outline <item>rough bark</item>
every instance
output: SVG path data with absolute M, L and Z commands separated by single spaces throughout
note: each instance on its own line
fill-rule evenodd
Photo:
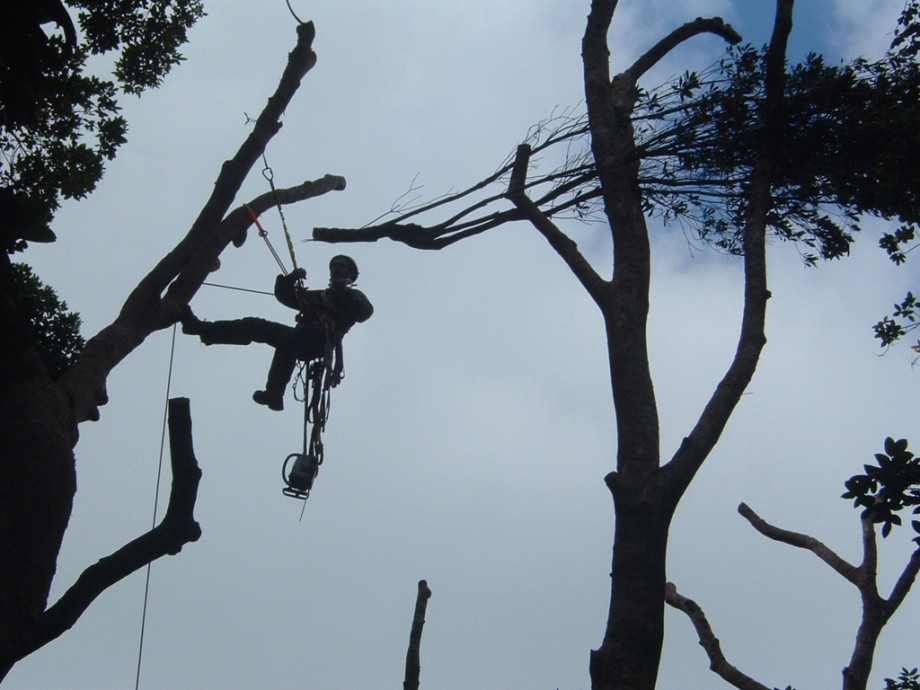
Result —
M 420 647 L 428 601 L 432 593 L 425 580 L 421 580 L 418 584 L 418 591 L 410 634 L 410 640 L 407 652 L 404 682 L 403 686 L 404 690 L 418 690 L 420 679 Z
M 311 47 L 315 32 L 312 23 L 298 25 L 296 42 L 279 83 L 238 152 L 222 166 L 211 195 L 185 237 L 138 284 L 126 300 L 116 320 L 90 339 L 76 364 L 57 381 L 52 381 L 34 350 L 30 335 L 9 296 L 9 256 L 0 257 L 0 361 L 0 659 L 19 658 L 15 651 L 25 631 L 36 631 L 46 612 L 47 599 L 76 489 L 75 450 L 80 422 L 99 419 L 99 407 L 109 402 L 105 383 L 111 371 L 153 332 L 171 325 L 211 271 L 220 253 L 232 242 L 240 244 L 252 220 L 240 208 L 230 211 L 241 185 L 273 136 L 280 130 L 282 113 L 317 58 Z M 330 176 L 278 191 L 280 203 L 291 203 L 345 186 L 342 177 Z M 131 547 L 146 552 L 146 562 L 157 556 L 157 539 L 142 540 Z M 271 202 L 263 194 L 249 203 L 259 210 Z

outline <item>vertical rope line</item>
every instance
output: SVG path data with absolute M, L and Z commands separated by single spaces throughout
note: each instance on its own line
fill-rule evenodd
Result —
M 152 525 L 151 529 L 155 528 L 157 516 L 162 473 L 168 415 L 168 408 L 174 360 L 177 325 L 173 324 L 166 390 L 166 401 L 164 406 L 155 493 L 153 510 Z M 135 690 L 139 690 L 143 651 L 145 627 L 148 602 L 152 562 L 147 565 L 138 650 Z
M 273 199 L 277 208 L 294 270 L 298 268 L 296 257 L 294 250 L 293 241 L 289 232 L 280 199 L 273 181 L 273 171 L 269 165 L 266 157 L 263 151 L 262 156 L 264 167 L 262 172 L 263 176 L 269 183 Z

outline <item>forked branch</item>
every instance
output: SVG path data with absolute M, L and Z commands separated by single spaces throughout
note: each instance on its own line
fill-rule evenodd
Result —
M 70 400 L 76 423 L 100 418 L 98 408 L 108 402 L 106 384 L 109 373 L 153 332 L 173 324 L 211 271 L 222 251 L 233 241 L 239 241 L 245 224 L 232 214 L 228 220 L 227 214 L 245 179 L 273 136 L 281 129 L 281 116 L 298 89 L 302 79 L 317 61 L 312 47 L 315 31 L 311 22 L 297 26 L 297 43 L 291 52 L 277 87 L 254 123 L 252 130 L 232 158 L 224 162 L 215 182 L 213 191 L 186 235 L 138 284 L 126 300 L 116 320 L 88 341 L 79 360 L 61 379 L 59 384 Z M 342 178 L 328 176 L 315 182 L 309 182 L 278 192 L 282 203 L 289 203 L 344 186 Z M 263 204 L 268 200 L 261 196 L 257 201 Z
M 593 298 L 598 302 L 601 298 L 601 292 L 607 284 L 594 270 L 578 249 L 577 244 L 554 224 L 547 215 L 542 212 L 538 204 L 531 200 L 526 193 L 526 181 L 531 149 L 530 145 L 524 144 L 518 147 L 506 196 L 522 214 L 544 237 L 563 260 Z
M 95 599 L 104 591 L 127 576 L 163 556 L 179 554 L 184 545 L 199 540 L 201 530 L 193 515 L 201 473 L 194 453 L 189 399 L 175 398 L 169 401 L 168 410 L 172 481 L 171 492 L 166 512 L 159 525 L 86 569 L 62 597 L 39 617 L 32 626 L 21 634 L 16 648 L 9 659 L 0 659 L 0 668 L 6 668 L 53 640 L 71 628 Z
M 859 567 L 848 563 L 820 541 L 808 535 L 776 527 L 762 519 L 743 502 L 737 510 L 760 533 L 773 540 L 812 552 L 858 589 L 862 603 L 862 617 L 849 663 L 843 670 L 843 690 L 866 690 L 876 646 L 881 631 L 904 600 L 920 572 L 920 549 L 915 549 L 887 599 L 878 594 L 877 572 L 877 549 L 875 525 L 867 512 L 861 516 L 863 559 Z M 686 613 L 695 627 L 700 643 L 710 659 L 710 668 L 728 682 L 741 690 L 761 690 L 765 687 L 737 670 L 726 661 L 716 638 L 702 609 L 694 602 L 679 595 L 674 585 L 668 583 L 665 599 L 669 605 Z

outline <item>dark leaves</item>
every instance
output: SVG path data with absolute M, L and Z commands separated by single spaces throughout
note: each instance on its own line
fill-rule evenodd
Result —
M 875 454 L 876 465 L 864 465 L 865 474 L 855 475 L 845 482 L 846 491 L 841 498 L 853 500 L 855 507 L 863 509 L 865 515 L 881 526 L 882 537 L 887 537 L 894 526 L 902 525 L 901 511 L 910 508 L 913 515 L 920 514 L 920 459 L 908 450 L 908 443 L 906 439 L 895 440 L 890 437 L 884 441 L 884 453 Z M 914 531 L 920 534 L 920 521 L 912 519 L 911 524 Z M 913 540 L 920 546 L 920 536 Z
M 897 679 L 885 678 L 885 690 L 920 690 L 920 671 L 916 668 L 909 670 L 903 667 Z
M 28 107 L 19 107 L 30 116 L 18 116 L 9 108 L 10 100 L 0 101 L 0 190 L 5 190 L 4 209 L 9 212 L 43 217 L 41 221 L 20 224 L 22 235 L 11 229 L 3 239 L 5 252 L 23 248 L 25 241 L 54 238 L 47 227 L 62 198 L 82 198 L 94 189 L 104 171 L 104 162 L 113 158 L 119 146 L 126 141 L 127 124 L 119 112 L 117 91 L 138 94 L 147 88 L 158 86 L 169 70 L 181 60 L 179 49 L 187 39 L 187 31 L 203 13 L 201 0 L 74 0 L 67 4 L 77 9 L 84 43 L 62 49 L 58 35 L 47 40 L 58 59 L 40 63 L 41 69 L 21 73 L 27 87 L 19 90 L 28 94 Z M 84 73 L 88 55 L 119 51 L 111 80 Z M 4 93 L 16 84 L 17 74 L 9 69 L 3 72 Z M 17 199 L 40 205 L 42 210 L 14 208 Z M 0 26 L 0 41 L 8 40 L 12 26 Z
M 902 301 L 894 305 L 892 315 L 885 317 L 874 326 L 875 337 L 879 339 L 882 345 L 887 347 L 920 325 L 920 303 L 912 292 L 908 292 Z
M 745 181 L 758 154 L 766 148 L 775 162 L 774 205 L 769 222 L 777 237 L 802 244 L 807 262 L 846 256 L 858 227 L 855 220 L 863 214 L 900 219 L 911 226 L 920 216 L 920 186 L 911 171 L 920 152 L 920 71 L 915 63 L 896 60 L 894 56 L 875 63 L 859 60 L 847 65 L 830 66 L 814 54 L 789 69 L 785 107 L 786 127 L 782 137 L 766 139 L 760 121 L 763 105 L 763 52 L 747 46 L 732 48 L 714 69 L 701 75 L 689 73 L 639 100 L 636 120 L 639 145 L 651 208 L 668 220 L 676 219 L 694 226 L 701 238 L 734 253 L 740 247 L 739 226 Z M 899 242 L 906 241 L 906 231 L 900 231 Z
M 34 275 L 29 267 L 23 264 L 13 263 L 12 268 L 12 286 L 11 297 L 22 315 L 30 325 L 36 350 L 48 369 L 50 375 L 56 379 L 71 366 L 83 348 L 84 340 L 80 334 L 81 319 L 78 313 L 69 311 L 66 302 L 60 300 L 53 289 L 45 285 Z

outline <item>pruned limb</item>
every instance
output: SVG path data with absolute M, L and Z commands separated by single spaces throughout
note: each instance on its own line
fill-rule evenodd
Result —
M 328 174 L 316 180 L 308 180 L 296 186 L 276 189 L 274 193 L 266 192 L 252 199 L 248 204 L 236 208 L 228 214 L 221 224 L 221 233 L 229 237 L 236 247 L 241 247 L 245 240 L 247 230 L 254 223 L 246 208 L 248 206 L 259 216 L 278 203 L 285 205 L 295 203 L 320 196 L 333 191 L 343 191 L 346 187 L 346 178 L 339 176 Z
M 531 149 L 530 145 L 522 144 L 517 149 L 507 193 L 507 197 L 523 215 L 544 237 L 563 260 L 592 297 L 599 302 L 601 295 L 607 284 L 594 270 L 578 249 L 577 244 L 560 230 L 540 208 L 538 204 L 529 198 L 526 192 L 526 181 Z
M 12 650 L 8 659 L 0 659 L 0 668 L 6 668 L 69 630 L 97 597 L 111 586 L 160 557 L 179 553 L 184 545 L 199 540 L 201 530 L 193 515 L 201 472 L 194 454 L 189 399 L 175 398 L 169 401 L 169 426 L 172 480 L 171 492 L 166 512 L 159 525 L 86 569 L 64 595 L 21 634 L 16 648 Z
M 855 585 L 860 586 L 861 576 L 860 568 L 847 562 L 819 540 L 808 535 L 787 530 L 774 526 L 762 519 L 745 503 L 741 503 L 738 507 L 738 512 L 759 532 L 770 539 L 810 551 L 827 564 L 847 580 Z
M 418 690 L 420 674 L 420 646 L 428 600 L 432 593 L 427 584 L 426 580 L 420 580 L 418 584 L 418 590 L 406 659 L 405 677 L 403 685 L 404 690 Z
M 662 59 L 672 50 L 685 41 L 697 35 L 704 33 L 710 33 L 721 37 L 730 44 L 737 44 L 743 39 L 730 24 L 726 24 L 721 18 L 698 18 L 679 27 L 657 43 L 637 60 L 620 76 L 628 79 L 633 84 Z
M 666 586 L 665 600 L 670 606 L 684 612 L 688 616 L 696 631 L 699 639 L 699 643 L 705 650 L 710 660 L 710 669 L 727 682 L 740 690 L 771 690 L 742 672 L 727 661 L 721 649 L 720 642 L 713 632 L 704 612 L 696 602 L 679 594 L 675 585 L 669 582 Z

